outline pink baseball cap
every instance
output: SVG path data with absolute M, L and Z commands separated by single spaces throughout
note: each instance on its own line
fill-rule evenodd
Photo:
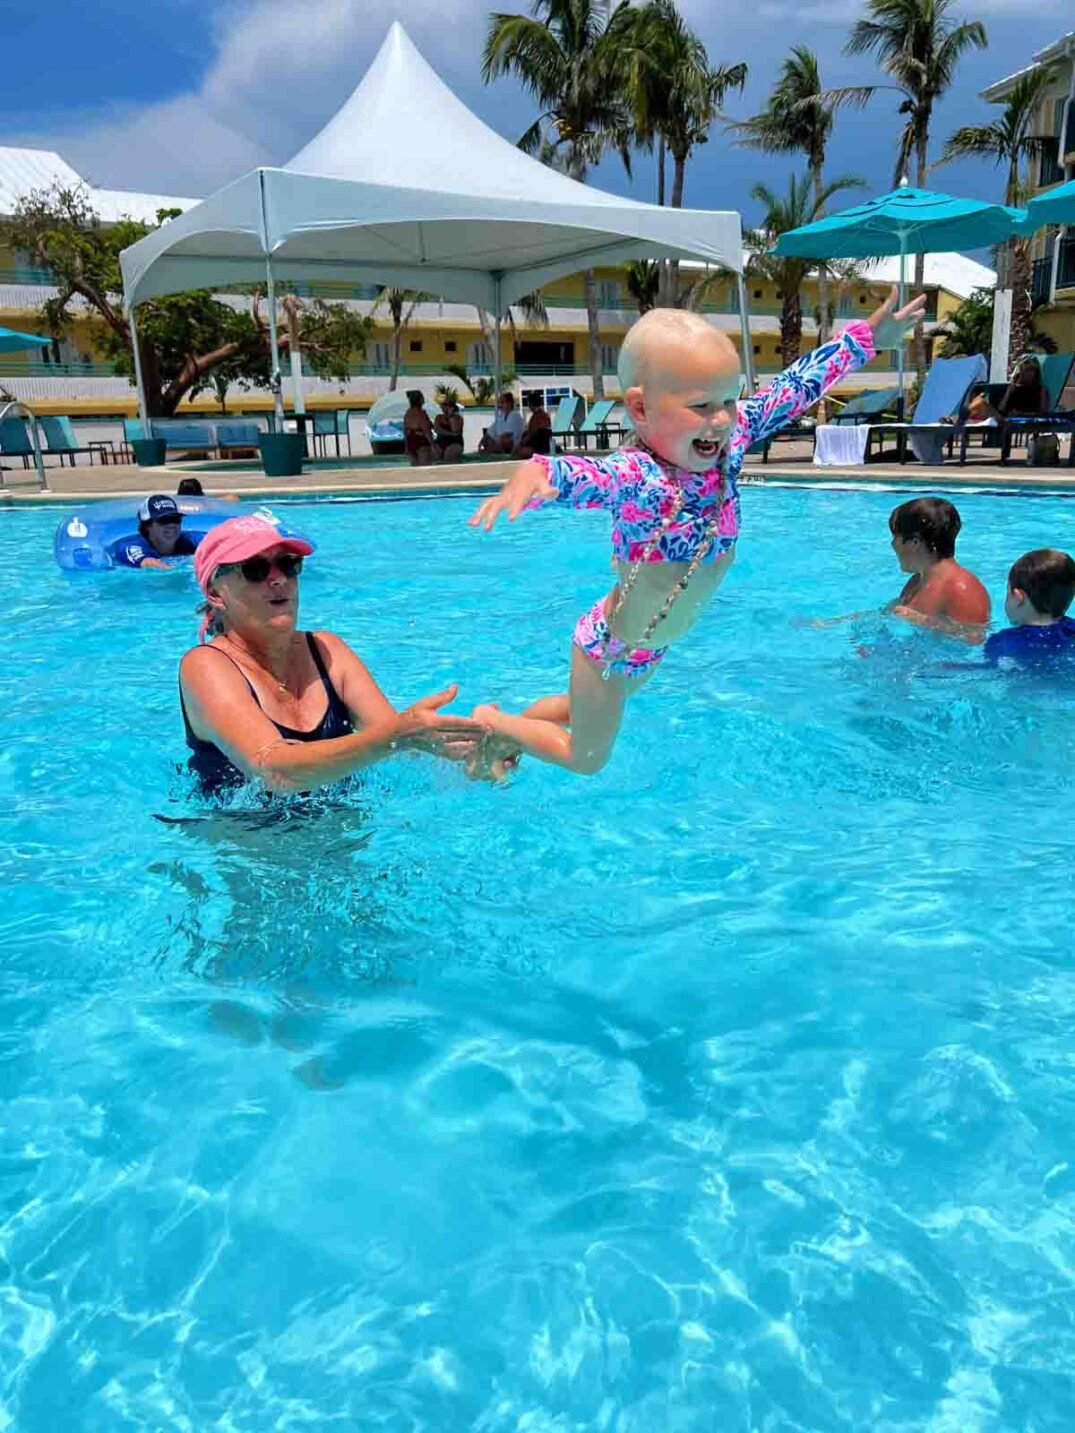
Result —
M 240 563 L 276 547 L 301 556 L 309 555 L 315 550 L 309 541 L 283 530 L 265 517 L 252 514 L 229 519 L 212 528 L 200 542 L 194 555 L 194 568 L 196 579 L 203 594 L 207 594 L 208 586 L 216 570 L 223 565 Z

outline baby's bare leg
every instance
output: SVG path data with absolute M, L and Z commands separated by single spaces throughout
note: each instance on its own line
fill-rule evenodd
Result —
M 522 752 L 581 774 L 594 774 L 605 765 L 612 751 L 620 726 L 628 688 L 627 679 L 614 672 L 604 679 L 601 667 L 573 645 L 569 702 L 570 730 L 561 725 L 564 713 L 562 696 L 546 698 L 534 706 L 545 711 L 545 716 L 507 714 L 491 708 L 476 708 L 475 715 L 488 722 L 497 735 L 512 743 Z

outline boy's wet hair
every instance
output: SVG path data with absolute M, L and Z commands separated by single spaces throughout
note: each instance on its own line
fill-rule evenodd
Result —
M 1038 549 L 1025 554 L 1013 564 L 1008 577 L 1009 588 L 1023 591 L 1038 613 L 1058 619 L 1064 616 L 1075 597 L 1075 561 L 1067 553 L 1054 549 Z
M 961 529 L 961 519 L 955 506 L 946 500 L 937 498 L 919 498 L 904 503 L 894 509 L 889 518 L 890 531 L 904 542 L 917 538 L 938 558 L 950 558 L 954 556 L 956 539 Z

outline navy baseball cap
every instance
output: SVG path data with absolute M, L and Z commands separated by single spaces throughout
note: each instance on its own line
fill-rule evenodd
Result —
M 143 522 L 166 520 L 170 519 L 181 520 L 182 514 L 175 500 L 172 496 L 164 494 L 158 494 L 149 497 L 141 506 L 138 513 L 139 520 Z

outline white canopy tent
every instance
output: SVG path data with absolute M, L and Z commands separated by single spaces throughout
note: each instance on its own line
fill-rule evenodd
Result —
M 335 117 L 283 169 L 261 168 L 243 176 L 121 253 L 125 295 L 133 329 L 135 304 L 147 299 L 197 288 L 266 283 L 274 376 L 280 371 L 275 318 L 275 281 L 341 280 L 399 286 L 483 307 L 499 319 L 509 305 L 557 277 L 593 267 L 652 257 L 703 259 L 737 273 L 748 382 L 753 380 L 743 285 L 739 213 L 673 209 L 638 203 L 583 185 L 529 157 L 484 124 L 446 87 L 395 21 L 365 77 Z M 139 398 L 143 418 L 147 417 L 140 371 Z M 283 413 L 278 382 L 274 382 L 278 413 Z

